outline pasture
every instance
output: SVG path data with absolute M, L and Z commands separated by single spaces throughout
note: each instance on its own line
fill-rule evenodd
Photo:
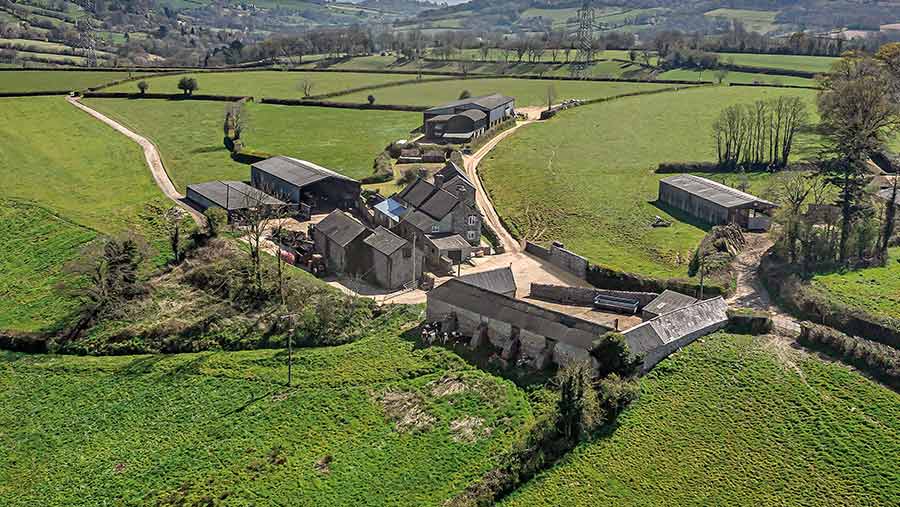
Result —
M 888 506 L 900 504 L 900 469 L 896 466 L 900 448 L 900 395 L 838 365 L 825 362 L 766 339 L 720 333 L 705 338 L 670 357 L 641 381 L 641 397 L 618 418 L 617 427 L 576 449 L 557 466 L 536 478 L 502 502 L 502 507 L 586 506 L 708 505 L 759 506 L 763 505 Z
M 80 90 L 143 74 L 123 71 L 64 71 L 42 70 L 24 70 L 20 71 L 0 71 L 0 93 L 43 91 L 65 91 Z M 58 58 L 71 58 L 63 55 Z
M 392 141 L 409 138 L 409 132 L 422 123 L 418 113 L 249 104 L 245 109 L 248 125 L 242 137 L 248 148 L 276 155 L 284 155 L 309 160 L 351 177 L 360 178 L 371 175 L 374 158 Z M 84 103 L 114 118 L 155 142 L 161 151 L 167 171 L 177 187 L 182 191 L 190 184 L 219 179 L 245 180 L 249 178 L 249 166 L 233 161 L 222 142 L 222 126 L 225 102 L 110 99 L 88 99 Z
M 834 273 L 815 276 L 812 280 L 812 287 L 822 293 L 831 301 L 841 303 L 860 311 L 879 316 L 900 319 L 900 248 L 894 248 L 885 267 L 870 268 L 843 273 Z
M 64 264 L 74 258 L 82 247 L 97 235 L 94 231 L 72 223 L 36 205 L 16 201 L 0 199 L 0 270 L 3 274 L 0 278 L 0 330 L 30 332 L 43 331 L 54 324 L 73 308 L 74 301 L 61 295 L 54 287 L 68 277 L 63 271 Z
M 536 80 L 508 78 L 490 79 L 475 79 L 411 84 L 371 92 L 376 98 L 376 103 L 389 104 L 401 104 L 423 106 L 434 106 L 458 99 L 461 93 L 465 90 L 476 96 L 498 92 L 515 98 L 517 107 L 547 105 L 547 92 L 549 87 L 555 87 L 556 103 L 569 99 L 591 99 L 608 97 L 629 93 L 662 89 L 673 85 L 645 83 L 635 83 L 560 81 Z M 360 103 L 365 102 L 370 92 L 360 92 L 339 97 L 339 101 Z
M 830 71 L 832 65 L 840 59 L 836 57 L 793 55 L 734 53 L 718 53 L 720 61 L 742 66 L 753 67 L 772 68 L 819 73 L 824 73 Z
M 662 277 L 685 277 L 690 257 L 708 227 L 654 205 L 658 192 L 658 181 L 666 176 L 654 173 L 660 163 L 678 161 L 715 161 L 715 153 L 710 126 L 726 106 L 783 95 L 798 95 L 809 101 L 811 110 L 814 91 L 758 88 L 701 87 L 638 97 L 629 97 L 566 111 L 551 121 L 524 127 L 499 145 L 482 163 L 479 171 L 498 211 L 516 237 L 540 241 L 559 240 L 575 251 L 602 265 L 621 270 Z M 811 136 L 801 136 L 794 151 L 798 158 L 813 150 Z M 669 228 L 654 228 L 650 225 L 657 215 L 673 222 Z M 753 189 L 765 188 L 767 174 L 754 175 Z
M 760 33 L 767 33 L 776 30 L 778 26 L 776 22 L 777 11 L 753 10 L 739 9 L 719 8 L 705 13 L 704 16 L 715 18 L 723 18 L 728 20 L 741 22 L 747 30 Z
M 788 76 L 773 75 L 733 71 L 728 71 L 722 83 L 755 83 L 781 85 L 804 86 L 814 87 L 818 86 L 817 82 L 813 79 Z M 657 76 L 658 79 L 665 80 L 699 80 L 717 82 L 716 70 L 706 70 L 701 73 L 695 70 L 687 69 L 675 69 L 663 72 Z
M 154 77 L 146 80 L 150 87 L 148 92 L 180 94 L 177 83 L 184 77 L 191 77 L 197 80 L 199 87 L 197 93 L 214 95 L 251 96 L 258 98 L 304 98 L 303 83 L 308 81 L 312 84 L 311 95 L 321 95 L 364 86 L 371 86 L 400 81 L 415 79 L 415 76 L 396 74 L 367 74 L 343 73 L 275 71 L 243 71 L 239 72 L 221 72 L 201 73 Z M 137 83 L 131 82 L 111 87 L 103 91 L 133 92 L 138 93 Z
M 401 332 L 411 327 L 418 310 L 406 310 L 404 316 L 376 326 L 367 337 L 348 345 L 294 350 L 294 387 L 286 387 L 286 350 L 163 356 L 85 357 L 0 353 L 0 422 L 3 426 L 0 475 L 0 503 L 7 506 L 184 505 L 260 505 L 331 506 L 380 505 L 403 506 L 439 505 L 494 466 L 533 415 L 525 394 L 512 384 L 475 369 L 450 352 L 438 348 L 419 349 Z

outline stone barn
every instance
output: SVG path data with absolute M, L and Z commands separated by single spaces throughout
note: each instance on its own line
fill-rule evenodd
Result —
M 310 227 L 310 234 L 315 245 L 315 251 L 323 255 L 327 264 L 329 271 L 340 274 L 365 274 L 370 268 L 370 252 L 364 240 L 373 232 L 363 224 L 343 211 L 335 210 L 320 222 Z
M 695 218 L 712 225 L 736 224 L 746 230 L 755 231 L 765 231 L 770 227 L 771 219 L 769 215 L 777 205 L 749 194 L 708 179 L 689 174 L 682 174 L 666 178 L 660 181 L 658 202 L 670 206 Z
M 254 187 L 291 203 L 309 205 L 312 210 L 326 212 L 336 209 L 352 209 L 356 207 L 361 191 L 361 186 L 359 182 L 313 163 L 284 156 L 276 156 L 251 165 L 251 182 Z
M 696 298 L 667 289 L 645 306 L 642 308 L 642 318 L 645 320 L 651 320 L 663 314 L 690 306 L 697 302 Z
M 383 227 L 379 227 L 374 233 L 365 238 L 364 243 L 369 247 L 371 258 L 370 279 L 371 277 L 379 287 L 394 290 L 421 279 L 424 261 L 420 251 L 414 251 L 410 242 L 400 237 Z

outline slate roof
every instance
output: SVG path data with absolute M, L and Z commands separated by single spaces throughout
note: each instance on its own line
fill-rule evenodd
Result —
M 440 221 L 459 204 L 458 198 L 454 195 L 444 190 L 439 189 L 430 196 L 418 209 L 436 220 Z
M 436 174 L 444 177 L 444 182 L 447 183 L 451 182 L 454 178 L 462 178 L 469 186 L 474 187 L 465 172 L 452 161 L 448 161 L 446 165 L 439 171 Z
M 777 208 L 775 204 L 765 200 L 714 181 L 691 174 L 681 174 L 666 178 L 661 181 L 681 190 L 700 197 L 708 201 L 726 208 L 742 208 L 746 207 L 765 208 Z
M 383 227 L 379 227 L 374 233 L 366 238 L 364 242 L 371 247 L 387 256 L 390 256 L 408 244 L 407 240 L 400 237 Z
M 643 311 L 651 313 L 655 315 L 661 315 L 672 311 L 681 309 L 696 303 L 698 299 L 670 290 L 666 290 L 642 309 Z
M 420 231 L 427 233 L 430 233 L 433 225 L 438 222 L 427 215 L 417 210 L 414 210 L 406 215 L 405 221 L 413 226 Z
M 446 109 L 464 107 L 468 106 L 485 108 L 491 111 L 515 100 L 512 98 L 495 92 L 494 94 L 458 100 L 428 109 L 426 112 L 434 112 Z
M 188 189 L 198 194 L 222 208 L 230 211 L 250 208 L 260 204 L 278 206 L 286 203 L 240 181 L 213 181 L 198 184 L 188 185 Z
M 465 275 L 457 279 L 463 282 L 499 294 L 514 294 L 517 288 L 514 276 L 511 268 L 506 267 L 493 270 Z
M 428 293 L 428 300 L 436 299 L 460 308 L 466 309 L 486 317 L 513 325 L 533 333 L 585 350 L 592 350 L 594 340 L 612 330 L 602 325 L 557 312 L 520 300 L 484 289 L 464 282 L 458 279 L 451 279 Z
M 415 208 L 421 207 L 438 189 L 432 184 L 418 177 L 414 182 L 407 186 L 397 197 Z
M 437 249 L 445 251 L 450 250 L 455 250 L 471 248 L 470 244 L 458 234 L 450 234 L 446 235 L 442 235 L 438 236 L 428 235 L 427 238 Z
M 336 210 L 330 214 L 315 226 L 315 230 L 319 231 L 327 237 L 344 248 L 361 235 L 369 231 L 366 226 L 342 211 Z
M 334 178 L 346 181 L 355 182 L 357 181 L 310 162 L 284 156 L 276 156 L 254 164 L 251 166 L 257 169 L 298 187 L 303 187 L 330 178 Z
M 681 309 L 666 313 L 623 332 L 631 353 L 636 355 L 645 354 L 665 345 L 689 336 L 701 334 L 723 327 L 728 322 L 727 311 L 727 305 L 722 297 L 717 297 Z

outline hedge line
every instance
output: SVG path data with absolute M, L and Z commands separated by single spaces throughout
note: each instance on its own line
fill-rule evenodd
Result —
M 181 94 L 149 93 L 144 94 L 128 92 L 97 92 L 87 91 L 81 95 L 86 98 L 116 98 L 139 99 L 156 99 L 179 100 L 200 100 L 211 101 L 234 102 L 241 101 L 245 99 L 252 99 L 252 97 L 196 94 L 191 95 Z
M 661 293 L 667 289 L 693 296 L 699 296 L 700 290 L 699 283 L 685 279 L 659 279 L 613 269 L 593 264 L 589 264 L 586 280 L 595 287 L 636 292 L 650 292 Z M 704 284 L 703 293 L 704 298 L 719 296 L 725 296 L 729 293 L 728 288 L 712 282 Z
M 455 77 L 441 77 L 424 80 L 416 79 L 411 79 L 360 87 L 337 91 L 326 94 L 311 96 L 304 99 L 306 100 L 321 100 L 360 92 L 369 91 L 425 82 L 455 81 L 459 79 Z
M 812 72 L 779 68 L 746 66 L 738 65 L 720 64 L 721 67 L 731 71 L 770 75 L 774 75 L 805 78 L 814 78 L 817 74 Z
M 893 388 L 900 388 L 900 351 L 881 343 L 855 336 L 849 336 L 834 329 L 809 322 L 802 322 L 801 327 L 800 343 L 815 349 L 819 349 L 828 354 L 839 358 L 881 380 Z
M 58 90 L 54 91 L 47 91 L 25 92 L 0 92 L 0 97 L 23 97 L 44 96 L 67 95 L 71 92 L 67 90 Z
M 798 85 L 772 84 L 768 83 L 729 83 L 728 85 L 731 87 L 761 87 L 776 88 L 797 89 L 801 89 L 820 90 L 821 88 L 816 86 Z
M 430 108 L 426 106 L 395 105 L 387 104 L 349 103 L 340 102 L 311 100 L 305 99 L 292 99 L 262 98 L 259 103 L 268 104 L 295 106 L 302 106 L 325 107 L 364 110 L 381 110 L 411 112 L 423 112 Z
M 900 319 L 893 319 L 886 317 L 872 315 L 829 300 L 817 292 L 799 276 L 797 272 L 770 252 L 762 260 L 759 270 L 761 280 L 771 295 L 781 303 L 783 307 L 799 318 L 829 326 L 849 335 L 861 336 L 900 350 Z

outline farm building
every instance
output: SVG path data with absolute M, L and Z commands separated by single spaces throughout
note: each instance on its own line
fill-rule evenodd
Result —
M 695 340 L 725 327 L 728 322 L 727 305 L 721 296 L 669 312 L 631 328 L 623 333 L 631 353 L 643 358 L 643 371 L 647 372 L 660 361 L 677 350 L 689 344 Z
M 768 214 L 778 206 L 775 204 L 717 182 L 690 174 L 682 174 L 662 179 L 659 184 L 659 202 L 671 206 L 696 218 L 713 225 L 734 224 L 751 231 L 767 230 L 772 222 Z
M 396 289 L 421 278 L 423 267 L 423 260 L 420 253 L 416 252 L 408 241 L 396 235 L 383 227 L 379 227 L 375 232 L 364 239 L 364 243 L 369 247 L 371 259 L 370 277 L 381 287 L 388 289 Z
M 239 181 L 213 181 L 188 186 L 186 195 L 187 199 L 203 212 L 210 208 L 221 208 L 227 212 L 229 221 L 239 218 L 242 211 L 260 206 L 279 207 L 285 206 L 284 202 Z
M 515 278 L 511 268 L 507 267 L 498 269 L 465 275 L 459 278 L 461 281 L 489 291 L 509 297 L 515 297 L 517 289 Z
M 503 351 L 501 356 L 507 360 L 522 360 L 536 369 L 542 369 L 554 364 L 563 366 L 579 360 L 594 361 L 591 351 L 595 340 L 611 330 L 605 326 L 560 313 L 469 283 L 463 279 L 451 279 L 427 294 L 427 321 L 441 323 L 442 332 L 455 331 L 472 338 L 470 345 L 475 348 L 485 345 L 490 345 Z
M 463 99 L 429 109 L 424 112 L 424 130 L 426 138 L 433 141 L 443 141 L 453 143 L 464 143 L 476 138 L 494 126 L 507 119 L 515 116 L 514 99 L 500 94 L 494 94 L 485 96 Z
M 879 198 L 887 203 L 891 202 L 893 194 L 893 188 L 883 188 L 876 193 Z M 895 206 L 900 206 L 900 192 L 899 192 L 894 201 Z
M 698 299 L 670 290 L 666 290 L 645 306 L 642 310 L 642 318 L 645 320 L 650 320 L 663 314 L 690 306 L 696 303 Z
M 313 163 L 284 156 L 276 156 L 251 165 L 251 180 L 254 187 L 292 203 L 308 205 L 312 210 L 329 211 L 335 209 L 351 209 L 356 206 L 361 190 L 359 182 Z
M 324 256 L 328 266 L 329 271 L 342 274 L 361 274 L 369 271 L 370 255 L 364 240 L 373 232 L 363 224 L 343 211 L 335 210 L 320 222 L 310 228 L 310 235 L 314 242 L 316 251 Z

